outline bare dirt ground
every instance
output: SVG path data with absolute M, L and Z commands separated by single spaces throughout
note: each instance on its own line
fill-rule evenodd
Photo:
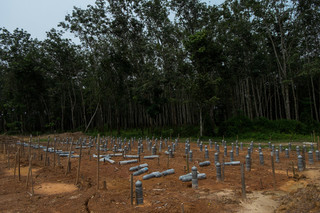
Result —
M 21 149 L 21 179 L 14 175 L 15 154 L 17 149 L 16 142 L 20 140 L 29 141 L 28 137 L 23 138 L 7 136 L 0 136 L 0 196 L 0 206 L 1 212 L 184 212 L 288 212 L 320 212 L 319 161 L 312 165 L 307 164 L 307 170 L 301 173 L 297 172 L 293 178 L 292 161 L 296 168 L 297 160 L 296 152 L 292 151 L 288 160 L 281 152 L 280 163 L 275 163 L 276 179 L 275 187 L 271 167 L 270 149 L 264 148 L 265 166 L 259 165 L 259 158 L 257 148 L 253 151 L 252 170 L 245 173 L 246 179 L 246 185 L 247 199 L 243 200 L 241 194 L 241 179 L 240 166 L 225 166 L 225 177 L 223 182 L 216 182 L 216 171 L 213 161 L 215 150 L 209 148 L 209 153 L 212 164 L 207 167 L 199 167 L 198 163 L 204 160 L 204 152 L 200 152 L 195 142 L 191 145 L 193 153 L 193 162 L 190 162 L 190 170 L 193 165 L 197 166 L 199 172 L 206 173 L 207 178 L 199 181 L 199 189 L 193 189 L 190 182 L 184 183 L 178 179 L 180 175 L 186 174 L 186 160 L 184 154 L 184 143 L 179 144 L 174 157 L 170 159 L 168 168 L 168 158 L 164 151 L 160 153 L 160 160 L 147 160 L 142 157 L 150 154 L 144 141 L 144 152 L 141 157 L 141 162 L 137 164 L 119 165 L 119 161 L 124 160 L 123 157 L 111 157 L 117 163 L 100 162 L 100 189 L 97 191 L 97 159 L 89 156 L 87 149 L 83 149 L 79 184 L 75 185 L 78 162 L 78 158 L 71 158 L 71 172 L 66 175 L 67 158 L 60 158 L 60 165 L 57 159 L 54 165 L 54 153 L 49 153 L 50 165 L 44 166 L 44 158 L 45 152 L 35 149 L 30 150 L 35 157 L 32 163 L 32 179 L 34 187 L 34 195 L 31 195 L 31 184 L 26 188 L 27 175 L 29 170 L 28 153 L 28 146 Z M 163 171 L 169 168 L 175 169 L 175 174 L 142 181 L 143 185 L 144 205 L 130 205 L 130 176 L 129 167 L 148 162 L 149 168 L 149 173 L 155 171 Z M 71 137 L 75 139 L 86 137 L 83 133 L 69 133 L 55 136 L 62 138 Z M 247 151 L 245 147 L 235 159 L 244 162 Z M 144 174 L 134 177 L 134 182 L 141 180 Z M 60 144 L 57 148 L 67 151 L 68 147 Z M 137 154 L 136 143 L 135 147 L 130 154 Z M 10 144 L 5 151 L 2 143 Z M 103 181 L 106 181 L 107 189 L 103 189 Z M 94 147 L 89 155 L 96 154 Z M 220 161 L 223 154 L 220 147 Z M 75 154 L 78 154 L 79 150 L 74 148 Z M 101 152 L 101 154 L 111 153 L 113 152 Z M 224 160 L 229 162 L 229 156 Z M 9 151 L 9 164 L 8 161 L 8 149 Z M 47 135 L 40 138 L 48 138 Z M 43 141 L 42 146 L 47 144 Z

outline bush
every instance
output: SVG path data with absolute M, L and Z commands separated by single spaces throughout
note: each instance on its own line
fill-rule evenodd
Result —
M 215 135 L 214 125 L 208 113 L 206 113 L 204 117 L 203 135 L 210 137 L 216 136 Z
M 306 127 L 308 131 L 307 133 L 309 133 L 313 131 L 317 132 L 315 133 L 320 133 L 320 123 L 315 120 L 311 119 L 312 120 L 308 120 L 306 123 L 305 121 Z
M 260 117 L 253 120 L 253 127 L 254 127 L 256 131 L 268 132 L 273 131 L 277 131 L 277 128 L 274 122 L 263 117 Z
M 16 121 L 9 123 L 6 124 L 7 130 L 7 134 L 11 135 L 18 134 L 20 133 L 22 122 Z
M 248 132 L 252 130 L 252 122 L 248 117 L 240 115 L 241 116 L 236 116 L 222 123 L 219 128 L 219 135 L 224 135 L 228 137 L 237 135 L 243 133 Z
M 271 135 L 279 133 L 290 134 L 308 134 L 313 130 L 319 130 L 319 123 L 316 122 L 308 124 L 308 125 L 299 121 L 293 120 L 284 120 L 286 119 L 272 121 L 262 117 L 261 118 L 257 118 L 252 121 L 248 118 L 244 116 L 238 116 L 230 119 L 222 123 L 219 129 L 219 134 L 224 136 L 231 137 L 236 135 L 240 135 L 248 137 L 248 138 L 252 137 L 256 139 L 265 139 Z
M 274 125 L 275 124 L 277 130 L 281 133 L 293 134 L 294 133 L 303 134 L 307 134 L 309 133 L 307 129 L 307 125 L 299 121 L 293 120 L 287 120 L 284 119 L 280 120 L 273 121 Z
M 233 117 L 226 121 L 220 124 L 217 131 L 220 137 L 224 135 L 226 137 L 235 139 L 237 135 L 241 138 L 246 138 L 252 140 L 269 140 L 270 138 L 280 140 L 297 137 L 303 135 L 309 135 L 314 129 L 316 133 L 319 133 L 320 127 L 320 123 L 313 120 L 306 124 L 295 120 L 284 120 L 286 119 L 272 121 L 263 117 L 257 118 L 252 121 L 248 117 L 240 115 Z M 120 136 L 129 138 L 134 137 L 138 138 L 146 136 L 160 138 L 170 137 L 175 138 L 179 136 L 185 138 L 199 138 L 199 125 L 194 126 L 192 125 L 186 125 L 182 126 L 178 126 L 154 127 L 153 130 L 146 128 L 142 128 L 121 130 L 119 135 L 117 130 L 112 130 L 112 135 L 117 137 Z M 205 120 L 204 131 L 204 138 L 212 138 L 214 132 L 213 131 L 211 121 L 206 116 Z M 97 135 L 99 131 L 96 129 L 92 129 L 87 133 L 90 135 Z M 110 131 L 102 133 L 102 135 L 111 135 Z

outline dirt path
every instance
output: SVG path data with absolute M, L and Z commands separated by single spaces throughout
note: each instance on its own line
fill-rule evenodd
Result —
M 320 181 L 320 169 L 317 167 L 310 167 L 305 171 L 299 174 L 300 179 L 294 179 L 292 178 L 282 186 L 280 187 L 278 191 L 256 191 L 252 193 L 247 196 L 247 200 L 241 202 L 241 208 L 238 212 L 245 213 L 253 213 L 257 212 L 262 213 L 285 212 L 290 212 L 293 210 L 301 208 L 303 212 L 304 211 L 308 212 L 305 205 L 305 201 L 304 197 L 310 197 L 310 193 L 314 193 L 316 191 L 319 195 Z M 314 199 L 308 201 L 314 212 L 320 212 L 320 204 L 319 199 Z
M 255 212 L 264 213 L 272 213 L 279 206 L 279 202 L 275 201 L 279 198 L 277 193 L 256 191 L 250 194 L 248 194 L 247 199 L 246 201 L 242 201 L 240 205 L 242 206 L 242 209 L 238 212 L 245 213 L 257 213 Z

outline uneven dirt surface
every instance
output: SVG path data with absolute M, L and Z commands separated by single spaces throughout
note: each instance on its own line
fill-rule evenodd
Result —
M 196 143 L 192 143 L 193 161 L 189 163 L 190 170 L 194 164 L 200 173 L 206 173 L 207 178 L 199 181 L 199 189 L 193 189 L 190 182 L 180 182 L 179 176 L 186 174 L 187 166 L 184 152 L 185 148 L 184 141 L 178 144 L 174 157 L 169 159 L 165 153 L 166 147 L 159 153 L 160 159 L 147 160 L 142 158 L 152 154 L 147 149 L 146 141 L 144 141 L 144 152 L 141 156 L 141 162 L 127 165 L 119 165 L 119 161 L 126 160 L 122 156 L 111 158 L 117 163 L 100 162 L 99 190 L 97 187 L 97 158 L 93 158 L 92 154 L 97 154 L 95 146 L 90 149 L 83 149 L 79 178 L 79 182 L 75 185 L 79 158 L 71 158 L 71 171 L 66 174 L 68 158 L 56 156 L 52 153 L 48 153 L 49 165 L 45 165 L 45 151 L 36 149 L 31 149 L 15 144 L 18 140 L 28 142 L 30 137 L 0 136 L 0 212 L 261 212 L 320 212 L 319 161 L 311 165 L 307 164 L 307 169 L 302 172 L 297 172 L 297 157 L 295 151 L 290 152 L 290 159 L 285 158 L 284 152 L 280 154 L 280 163 L 275 163 L 275 182 L 272 174 L 270 152 L 269 148 L 263 148 L 265 165 L 259 165 L 258 147 L 254 148 L 252 155 L 252 170 L 245 172 L 246 199 L 242 199 L 240 166 L 224 166 L 224 181 L 216 182 L 216 169 L 213 163 L 215 150 L 208 146 L 211 165 L 206 167 L 199 167 L 199 162 L 205 161 L 204 156 L 204 151 L 200 152 L 199 148 Z M 170 168 L 175 169 L 175 174 L 146 180 L 141 179 L 147 173 L 133 177 L 134 183 L 138 180 L 142 180 L 143 189 L 144 205 L 135 205 L 135 192 L 132 206 L 130 196 L 130 175 L 129 168 L 146 162 L 149 166 L 149 173 L 156 171 L 162 172 Z M 49 147 L 53 147 L 53 137 L 64 139 L 69 136 L 75 141 L 86 136 L 80 132 L 55 135 L 50 135 L 41 136 L 40 144 L 46 146 L 48 136 L 51 138 Z M 244 163 L 247 152 L 246 146 L 235 159 Z M 32 173 L 27 184 L 29 169 L 29 153 L 33 156 L 32 165 Z M 68 151 L 70 146 L 62 143 L 57 143 L 55 148 Z M 20 182 L 18 172 L 18 164 L 15 159 L 20 146 Z M 132 151 L 127 154 L 137 155 L 137 140 Z M 225 163 L 230 160 L 229 153 L 232 146 L 228 146 L 228 155 L 224 159 Z M 221 163 L 223 158 L 223 150 L 220 142 L 220 152 L 219 156 Z M 74 154 L 79 154 L 79 150 L 73 145 Z M 101 151 L 100 154 L 112 154 L 112 151 Z M 33 138 L 33 144 L 38 144 L 38 138 Z M 295 168 L 295 175 L 293 175 L 292 162 Z M 109 139 L 108 148 L 112 146 Z M 16 164 L 16 172 L 13 171 Z M 106 184 L 106 190 L 104 186 L 104 180 Z M 34 194 L 32 194 L 32 182 Z
M 304 174 L 306 176 L 306 180 L 303 186 L 297 187 L 296 189 L 288 191 L 291 192 L 282 197 L 280 201 L 280 205 L 276 212 L 320 212 L 320 173 L 318 167 L 309 167 L 308 171 L 305 171 Z

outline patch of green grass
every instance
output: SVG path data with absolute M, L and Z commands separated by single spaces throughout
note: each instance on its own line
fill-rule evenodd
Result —
M 144 128 L 120 130 L 119 133 L 117 130 L 102 132 L 100 132 L 96 129 L 88 131 L 87 135 L 92 136 L 97 136 L 98 134 L 102 135 L 106 135 L 110 136 L 131 138 L 132 137 L 140 138 L 141 137 L 145 138 L 146 136 L 150 138 L 154 136 L 154 137 L 159 139 L 160 137 L 165 138 L 171 137 L 172 138 L 176 138 L 179 136 L 189 137 L 193 136 L 198 135 L 199 131 L 199 128 L 194 126 L 178 126 L 176 127 L 156 127 L 152 129 L 150 128 Z
M 238 141 L 248 145 L 252 140 L 255 144 L 262 143 L 267 143 L 270 141 L 273 143 L 301 142 L 310 142 L 314 139 L 309 135 L 298 134 L 276 133 L 249 132 L 247 132 L 242 134 L 238 135 Z M 126 138 L 130 138 L 134 137 L 137 139 L 142 137 L 144 139 L 146 136 L 150 138 L 154 137 L 159 139 L 162 135 L 162 138 L 166 138 L 170 137 L 170 129 L 164 130 L 161 133 L 163 134 L 148 134 L 148 129 L 144 129 L 143 132 L 139 129 L 130 129 L 128 130 L 121 130 L 119 135 L 116 130 L 109 132 L 100 132 L 100 136 L 111 136 Z M 200 138 L 200 139 L 204 144 L 208 144 L 210 139 L 214 142 L 222 142 L 223 137 L 219 136 L 215 137 L 209 137 L 205 136 Z M 187 139 L 194 143 L 198 140 L 199 136 L 193 136 L 187 137 L 183 135 L 180 135 L 179 140 L 184 143 Z M 225 137 L 224 139 L 228 144 L 237 140 L 237 136 L 230 137 Z M 87 135 L 94 137 L 98 135 L 98 131 L 90 131 Z M 172 134 L 171 140 L 177 139 L 177 135 Z

